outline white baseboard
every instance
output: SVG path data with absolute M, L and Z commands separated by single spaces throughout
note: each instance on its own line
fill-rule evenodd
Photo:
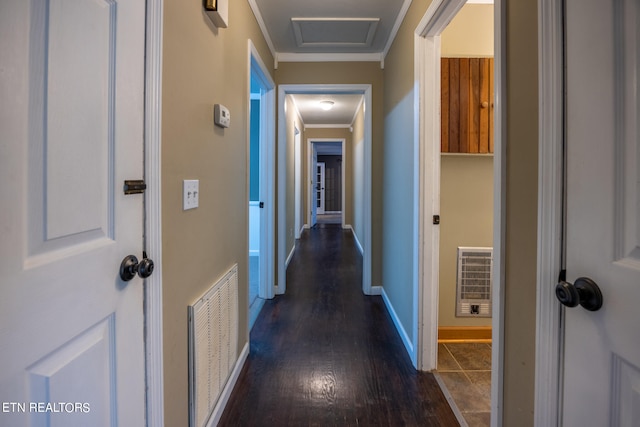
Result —
M 410 338 L 406 332 L 399 319 L 389 299 L 384 290 L 381 286 L 381 294 L 386 307 L 400 336 L 407 351 L 410 358 L 413 360 L 414 356 L 414 346 Z
M 382 295 L 383 293 L 383 287 L 381 286 L 372 286 L 371 289 L 371 293 L 368 295 Z
M 240 373 L 249 354 L 249 342 L 247 342 L 243 348 L 243 349 L 235 364 L 234 368 L 214 409 L 207 423 L 207 427 L 212 427 L 217 426 L 223 413 L 232 391 L 238 379 Z
M 349 224 L 345 224 L 343 228 L 346 229 L 350 229 L 355 240 L 356 245 L 361 255 L 364 255 L 364 252 L 363 247 L 358 238 L 354 228 Z
M 295 247 L 295 242 L 289 254 L 286 259 L 285 264 L 285 269 L 287 268 L 294 254 L 296 248 Z

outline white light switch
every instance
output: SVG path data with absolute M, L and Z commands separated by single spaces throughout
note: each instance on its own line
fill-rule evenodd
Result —
M 199 205 L 199 180 L 183 180 L 183 210 L 187 210 L 197 208 Z

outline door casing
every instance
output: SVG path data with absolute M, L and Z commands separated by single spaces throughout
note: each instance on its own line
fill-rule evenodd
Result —
M 561 323 L 561 313 L 556 302 L 555 288 L 561 268 L 562 250 L 564 158 L 563 150 L 564 130 L 564 70 L 563 3 L 551 0 L 540 0 L 538 11 L 539 59 L 539 113 L 538 238 L 536 348 L 534 426 L 545 426 L 560 425 L 561 398 L 560 387 L 562 351 L 560 327 Z
M 273 223 L 275 208 L 274 198 L 275 190 L 275 175 L 273 171 L 275 162 L 274 154 L 275 136 L 275 84 L 257 50 L 250 39 L 248 45 L 248 87 L 251 88 L 251 81 L 254 76 L 260 88 L 260 200 L 265 203 L 261 213 L 260 262 L 260 277 L 259 298 L 270 299 L 275 296 L 274 277 L 274 240 Z M 250 136 L 250 120 L 247 120 L 247 131 L 246 135 Z M 247 141 L 247 153 L 250 149 L 250 140 L 248 136 Z M 247 155 L 247 171 L 249 167 L 249 159 Z M 249 194 L 249 182 L 247 182 L 247 194 Z M 250 93 L 246 102 L 250 102 Z
M 164 425 L 163 346 L 162 258 L 161 175 L 162 82 L 162 48 L 163 20 L 163 0 L 146 0 L 146 38 L 145 49 L 146 53 L 145 78 L 145 160 L 145 180 L 148 184 L 145 194 L 145 234 L 146 246 L 155 263 L 154 274 L 145 280 L 144 294 L 145 308 L 144 320 L 145 324 L 146 403 L 146 426 L 155 426 Z
M 306 182 L 312 182 L 313 178 L 312 174 L 314 169 L 314 159 L 318 156 L 314 148 L 314 143 L 331 142 L 341 143 L 341 153 L 343 160 L 343 165 L 348 164 L 349 160 L 344 161 L 347 157 L 345 153 L 346 145 L 346 140 L 343 138 L 309 138 L 307 141 L 307 151 L 309 154 Z M 348 209 L 346 203 L 345 195 L 346 167 L 341 167 L 341 195 L 342 217 L 342 226 L 344 229 L 347 225 L 345 221 L 346 213 Z M 312 213 L 314 208 L 313 205 L 314 198 L 309 195 L 307 202 L 308 209 L 307 214 L 307 223 L 313 225 L 314 221 Z

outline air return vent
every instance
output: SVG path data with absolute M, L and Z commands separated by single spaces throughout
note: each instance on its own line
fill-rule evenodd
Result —
M 238 316 L 238 299 L 237 295 L 238 281 L 238 268 L 236 264 L 188 309 L 189 319 L 189 381 L 190 427 L 200 427 L 206 425 L 230 376 L 238 356 L 237 352 L 238 334 L 237 330 Z
M 492 267 L 492 259 L 493 249 L 489 247 L 458 247 L 457 276 L 457 292 L 456 317 L 491 317 L 492 313 L 491 298 L 491 287 L 492 279 L 491 275 Z

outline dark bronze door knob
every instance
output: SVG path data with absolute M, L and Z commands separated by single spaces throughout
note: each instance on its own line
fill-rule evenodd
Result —
M 556 287 L 556 297 L 562 304 L 568 307 L 575 307 L 579 305 L 590 311 L 597 311 L 602 307 L 603 299 L 602 294 L 598 286 L 591 278 L 581 277 L 576 280 L 574 284 L 561 280 Z

